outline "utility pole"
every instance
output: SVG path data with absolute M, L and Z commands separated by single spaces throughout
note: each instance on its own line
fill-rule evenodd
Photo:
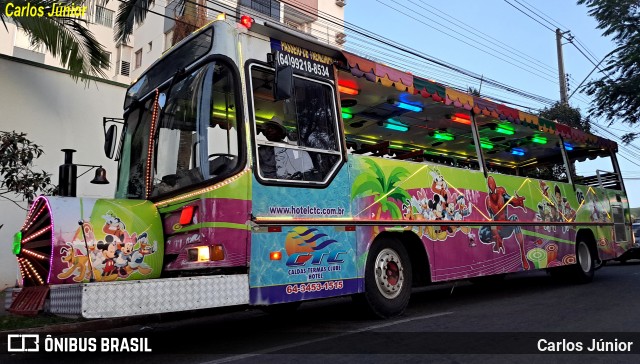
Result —
M 560 101 L 562 105 L 568 105 L 567 86 L 565 75 L 563 59 L 562 44 L 563 33 L 558 27 L 556 30 L 557 56 L 558 58 L 558 67 L 560 87 Z

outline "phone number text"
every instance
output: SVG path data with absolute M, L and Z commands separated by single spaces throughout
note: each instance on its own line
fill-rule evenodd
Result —
M 326 291 L 343 289 L 344 285 L 342 279 L 337 281 L 329 281 L 321 283 L 322 282 L 307 283 L 295 284 L 286 286 L 286 294 L 293 294 L 311 292 Z
M 329 67 L 325 65 L 320 64 L 299 58 L 295 57 L 291 55 L 278 52 L 278 63 L 282 65 L 289 65 L 296 69 L 313 74 L 324 77 L 330 77 Z

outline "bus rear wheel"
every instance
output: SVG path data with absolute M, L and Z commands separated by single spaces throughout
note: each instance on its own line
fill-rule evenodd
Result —
M 579 283 L 579 284 L 592 282 L 597 263 L 596 259 L 593 255 L 588 243 L 580 239 L 576 245 L 576 264 L 557 268 L 550 269 L 551 274 L 563 280 L 567 280 L 573 283 Z
M 370 312 L 378 318 L 388 318 L 402 314 L 406 308 L 410 299 L 412 282 L 411 263 L 407 251 L 399 241 L 394 239 L 384 239 L 375 243 L 369 251 L 365 271 L 365 285 L 364 300 Z

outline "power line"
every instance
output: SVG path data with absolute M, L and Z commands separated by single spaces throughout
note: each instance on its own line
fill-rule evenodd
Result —
M 521 12 L 525 15 L 538 23 L 549 30 L 555 33 L 555 30 L 542 23 L 525 12 L 511 3 L 507 0 L 503 0 L 507 3 L 516 9 Z
M 361 28 L 344 21 L 345 28 L 357 34 L 374 40 L 385 45 L 432 63 L 466 75 L 474 78 L 479 81 L 481 80 L 485 83 L 491 84 L 513 93 L 515 93 L 521 96 L 527 96 L 540 102 L 551 104 L 555 103 L 555 101 L 544 97 L 532 94 L 526 92 L 472 72 L 433 57 L 402 44 L 397 43 L 379 35 L 367 31 L 360 30 Z M 305 9 L 295 5 L 290 5 L 293 7 L 301 11 L 305 11 Z M 326 19 L 324 16 L 318 15 L 318 17 Z
M 574 90 L 571 94 L 567 99 L 569 99 L 574 95 L 576 91 L 578 91 L 583 84 L 596 69 L 598 69 L 598 66 L 607 58 L 605 55 L 605 57 L 601 59 L 599 63 L 593 68 Z
M 495 44 L 486 45 L 487 48 L 494 52 L 489 52 L 484 49 L 477 46 L 464 40 L 454 36 L 448 32 L 445 32 L 444 34 L 482 52 L 501 60 L 518 68 L 550 82 L 557 84 L 557 80 L 544 77 L 549 74 L 543 75 L 523 67 L 511 61 L 514 61 L 524 65 L 524 63 L 519 60 L 514 58 L 500 50 L 492 47 Z M 394 10 L 399 13 L 404 15 L 421 23 L 427 25 L 429 25 L 422 20 L 417 18 L 390 5 L 382 3 L 380 0 L 375 0 L 380 3 Z M 419 14 L 435 23 L 453 33 L 463 36 L 465 36 L 457 30 L 439 22 L 423 14 Z M 506 59 L 497 55 L 497 54 L 508 57 Z M 537 69 L 537 71 L 547 72 L 542 70 Z M 417 5 L 415 4 L 409 0 L 412 4 Z
M 543 12 L 527 2 L 528 1 L 522 0 L 521 1 L 537 11 L 537 15 L 542 18 L 539 14 L 543 14 L 544 18 L 552 20 L 554 22 L 549 22 L 548 20 L 544 20 L 548 22 L 546 23 L 552 24 L 554 28 L 562 28 L 567 29 L 569 28 L 565 26 L 560 23 L 556 20 L 547 15 Z

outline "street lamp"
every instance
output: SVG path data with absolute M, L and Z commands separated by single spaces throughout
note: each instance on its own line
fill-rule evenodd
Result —
M 108 184 L 109 182 L 106 177 L 106 170 L 101 166 L 96 165 L 74 164 L 72 160 L 73 158 L 73 153 L 77 151 L 73 149 L 61 149 L 64 153 L 64 164 L 59 166 L 59 179 L 58 192 L 60 196 L 76 197 L 76 179 L 96 168 L 95 177 L 89 182 L 93 184 Z M 90 167 L 88 170 L 78 176 L 77 171 L 77 166 Z

